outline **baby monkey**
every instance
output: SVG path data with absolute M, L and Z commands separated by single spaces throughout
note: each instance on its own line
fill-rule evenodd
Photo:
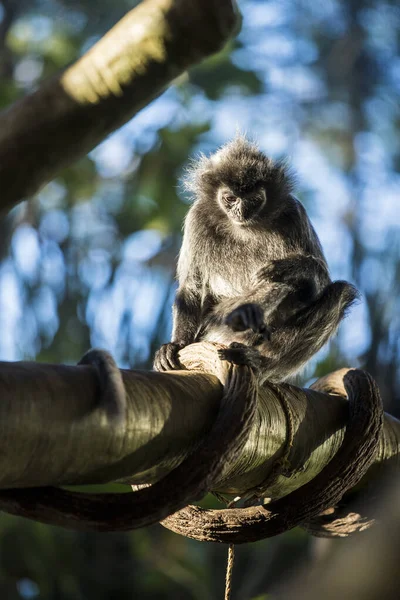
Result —
M 204 340 L 222 343 L 228 347 L 219 351 L 220 358 L 236 364 L 249 365 L 256 370 L 261 380 L 282 381 L 297 372 L 332 336 L 348 309 L 358 296 L 356 289 L 345 281 L 331 281 L 322 248 L 303 206 L 293 195 L 293 179 L 285 162 L 274 162 L 262 153 L 256 145 L 240 135 L 210 157 L 202 156 L 190 169 L 185 183 L 188 190 L 194 194 L 195 200 L 186 217 L 183 240 L 178 263 L 179 286 L 173 309 L 173 340 L 159 349 L 155 357 L 154 368 L 160 371 L 180 368 L 178 350 L 189 344 Z

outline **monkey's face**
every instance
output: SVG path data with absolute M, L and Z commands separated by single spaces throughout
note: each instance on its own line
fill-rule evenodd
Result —
M 244 226 L 249 225 L 256 221 L 266 203 L 266 193 L 264 188 L 260 186 L 248 192 L 240 191 L 236 191 L 224 186 L 218 190 L 218 202 L 220 206 L 234 224 Z

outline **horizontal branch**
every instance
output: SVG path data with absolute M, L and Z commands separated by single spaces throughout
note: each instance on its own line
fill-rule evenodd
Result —
M 39 188 L 53 178 L 59 170 L 86 154 L 108 135 L 123 124 L 165 89 L 170 82 L 185 70 L 221 48 L 238 25 L 235 0 L 145 0 L 130 12 L 79 60 L 60 75 L 44 83 L 34 92 L 16 103 L 0 115 L 0 167 L 1 211 L 7 210 L 24 198 L 37 192 Z
M 29 363 L 0 363 L 0 414 L 2 449 L 0 456 L 0 488 L 76 484 L 103 483 L 113 481 L 136 483 L 153 483 L 171 471 L 189 455 L 212 426 L 221 400 L 222 388 L 219 378 L 199 369 L 206 368 L 210 344 L 195 344 L 182 350 L 180 356 L 185 365 L 196 370 L 167 373 L 121 370 L 126 393 L 126 410 L 123 422 L 113 420 L 101 399 L 96 370 L 90 365 L 70 366 Z M 241 495 L 269 480 L 272 467 L 285 452 L 287 436 L 287 416 L 282 401 L 282 393 L 292 414 L 293 444 L 287 459 L 287 472 L 272 479 L 267 491 L 270 497 L 277 499 L 302 486 L 318 474 L 336 453 L 343 439 L 347 418 L 347 401 L 339 396 L 283 384 L 278 386 L 266 384 L 260 389 L 254 427 L 242 452 L 226 466 L 214 490 Z M 390 415 L 386 415 L 375 464 L 397 465 L 399 460 L 400 423 Z

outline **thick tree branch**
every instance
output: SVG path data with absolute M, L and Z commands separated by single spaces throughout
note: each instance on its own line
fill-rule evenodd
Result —
M 163 91 L 170 82 L 187 68 L 220 49 L 238 24 L 235 0 L 145 0 L 129 13 L 79 60 L 59 76 L 43 84 L 37 91 L 21 100 L 0 115 L 0 167 L 1 211 L 6 211 L 22 199 L 37 192 L 39 188 L 53 178 L 59 170 L 84 155 Z
M 136 483 L 153 483 L 168 473 L 186 458 L 213 425 L 222 393 L 221 383 L 216 376 L 198 371 L 167 373 L 121 371 L 126 392 L 126 414 L 124 423 L 109 417 L 100 398 L 95 369 L 87 365 L 76 367 L 30 363 L 0 363 L 0 414 L 2 449 L 0 457 L 0 488 L 124 481 Z M 217 491 L 241 494 L 267 481 L 273 467 L 284 452 L 287 432 L 286 416 L 280 400 L 280 392 L 285 395 L 293 416 L 293 441 L 286 472 L 272 479 L 266 495 L 277 499 L 300 487 L 315 477 L 336 453 L 342 441 L 347 420 L 347 403 L 344 398 L 288 385 L 274 386 L 266 384 L 259 392 L 255 423 L 245 446 L 237 458 L 228 463 L 215 487 Z M 375 463 L 385 467 L 399 463 L 400 423 L 387 414 Z M 187 367 L 207 369 L 207 360 L 215 360 L 216 354 L 211 345 L 204 343 L 190 346 L 181 351 L 180 358 Z
M 214 368 L 224 387 L 218 413 L 211 429 L 202 439 L 193 453 L 154 485 L 137 490 L 132 494 L 85 494 L 66 491 L 52 487 L 0 491 L 0 510 L 28 517 L 50 524 L 89 531 L 104 531 L 129 530 L 155 523 L 185 506 L 191 501 L 202 498 L 214 485 L 223 471 L 226 463 L 232 462 L 246 442 L 254 418 L 257 401 L 257 388 L 254 373 L 247 367 L 240 367 L 215 363 Z M 120 372 L 113 361 L 112 357 L 106 353 L 95 350 L 84 357 L 85 363 L 92 362 L 98 372 L 102 391 L 101 400 L 105 408 L 109 407 L 110 425 L 113 421 L 121 422 L 122 413 L 126 413 L 126 397 Z

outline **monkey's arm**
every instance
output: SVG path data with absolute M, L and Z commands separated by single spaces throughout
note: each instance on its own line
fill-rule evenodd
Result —
M 181 286 L 177 292 L 173 308 L 173 326 L 172 339 L 169 343 L 162 345 L 156 353 L 154 361 L 154 369 L 160 371 L 182 369 L 178 359 L 178 353 L 180 349 L 194 341 L 196 333 L 199 327 L 202 312 L 201 299 L 200 295 L 193 289 L 188 286 Z
M 268 328 L 267 326 L 268 318 L 288 295 L 291 291 L 291 287 L 285 284 L 268 282 L 264 281 L 255 286 L 252 290 L 236 297 L 221 299 L 214 307 L 208 317 L 203 324 L 202 332 L 200 336 L 209 339 L 209 334 L 212 329 L 219 328 L 221 336 L 224 328 L 235 331 L 242 331 L 249 330 L 261 334 L 268 339 Z M 223 337 L 219 338 L 223 344 Z M 230 336 L 229 331 L 226 335 Z
M 177 344 L 183 347 L 193 342 L 197 331 L 199 327 L 202 312 L 201 299 L 200 295 L 194 290 L 192 290 L 188 287 L 180 287 L 177 293 L 173 307 L 173 323 L 172 342 Z
M 280 321 L 284 322 L 290 316 L 314 301 L 330 281 L 327 266 L 323 257 L 300 254 L 293 254 L 283 259 L 273 260 L 264 266 L 255 273 L 250 284 L 250 290 L 239 296 L 220 300 L 214 308 L 208 323 L 207 329 L 225 324 L 234 331 L 240 331 L 251 330 L 255 333 L 261 333 L 267 338 L 267 332 L 272 318 L 276 318 L 278 313 Z
M 317 256 L 312 254 L 294 253 L 293 254 L 281 259 L 272 260 L 267 264 L 256 272 L 253 280 L 257 283 L 262 284 L 262 282 L 273 282 L 284 283 L 298 289 L 312 284 L 318 294 L 330 281 L 328 269 L 323 255 Z

